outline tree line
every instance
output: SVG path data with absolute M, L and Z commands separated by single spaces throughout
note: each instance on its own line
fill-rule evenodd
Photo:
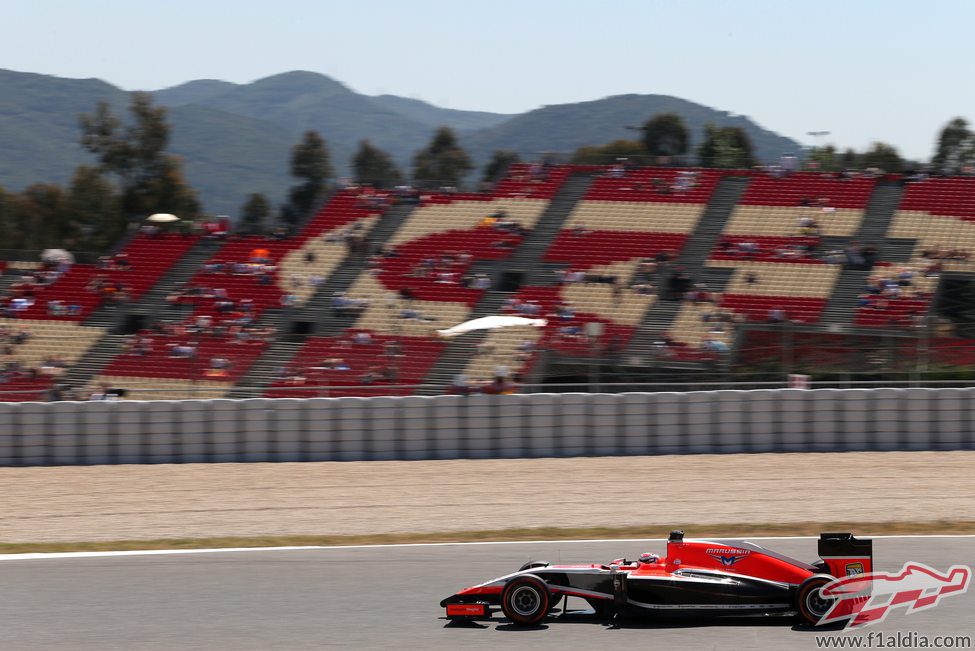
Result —
M 187 224 L 202 216 L 199 200 L 183 175 L 181 158 L 167 152 L 170 134 L 165 107 L 155 106 L 147 93 L 133 93 L 127 122 L 115 115 L 107 103 L 99 103 L 92 113 L 80 115 L 81 145 L 95 157 L 96 164 L 79 166 L 67 186 L 37 182 L 18 193 L 0 189 L 0 239 L 5 249 L 38 249 L 57 247 L 86 251 L 105 251 L 133 224 L 156 212 L 177 213 Z M 609 165 L 622 159 L 642 165 L 687 164 L 721 168 L 749 168 L 756 164 L 753 145 L 742 127 L 706 124 L 690 159 L 692 135 L 681 117 L 673 112 L 654 115 L 638 128 L 639 138 L 616 140 L 607 144 L 581 147 L 571 155 L 571 163 Z M 323 201 L 335 177 L 328 145 L 319 133 L 309 130 L 291 150 L 289 173 L 295 180 L 284 203 L 276 208 L 264 194 L 250 194 L 240 209 L 240 227 L 244 232 L 261 233 L 273 225 L 294 226 L 310 215 Z M 389 154 L 363 139 L 351 161 L 354 183 L 386 189 L 405 182 L 422 189 L 460 186 L 475 167 L 450 127 L 440 127 L 427 146 L 414 155 L 409 177 L 399 169 Z M 832 145 L 810 149 L 806 162 L 824 171 L 877 167 L 892 173 L 921 167 L 917 162 L 904 160 L 893 146 L 879 141 L 861 153 L 850 149 L 840 152 Z M 964 118 L 954 118 L 941 130 L 929 168 L 940 174 L 972 173 L 975 162 L 975 135 Z M 496 151 L 481 172 L 480 183 L 490 185 L 501 179 L 511 165 L 520 161 L 517 152 Z

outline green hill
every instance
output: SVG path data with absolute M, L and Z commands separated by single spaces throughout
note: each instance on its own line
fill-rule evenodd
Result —
M 381 95 L 370 98 L 376 103 L 386 108 L 430 127 L 448 126 L 459 132 L 471 131 L 493 127 L 513 117 L 512 115 L 473 111 L 465 111 L 441 108 L 420 100 L 390 95 Z
M 34 182 L 67 182 L 75 166 L 92 160 L 78 143 L 80 134 L 78 115 L 93 109 L 98 101 L 107 101 L 117 108 L 126 106 L 128 94 L 104 82 L 93 79 L 71 80 L 35 74 L 0 70 L 0 185 L 10 189 L 18 190 Z
M 511 149 L 530 157 L 541 152 L 571 152 L 578 147 L 636 135 L 624 127 L 640 124 L 655 113 L 672 110 L 682 115 L 697 138 L 705 122 L 743 126 L 754 141 L 759 158 L 769 160 L 800 148 L 796 142 L 759 127 L 749 119 L 673 97 L 654 95 L 623 95 L 587 102 L 549 106 L 515 116 L 483 112 L 446 109 L 417 100 L 388 95 L 373 97 L 356 93 L 337 81 L 318 73 L 293 71 L 241 85 L 217 80 L 198 80 L 153 92 L 158 103 L 168 106 L 172 130 L 171 151 L 183 158 L 188 180 L 198 190 L 207 211 L 235 215 L 249 192 L 263 192 L 280 202 L 291 183 L 286 171 L 289 152 L 305 130 L 316 129 L 328 142 L 338 174 L 349 174 L 349 162 L 360 140 L 368 138 L 406 168 L 416 150 L 426 145 L 437 125 L 447 125 L 459 131 L 461 145 L 469 149 L 478 165 L 484 164 L 494 149 Z M 69 79 L 0 69 L 0 185 L 16 191 L 33 182 L 66 183 L 77 165 L 94 161 L 79 145 L 78 114 L 92 111 L 98 101 L 109 101 L 118 115 L 124 115 L 129 93 L 96 79 Z
M 600 145 L 618 139 L 632 139 L 640 135 L 625 127 L 642 125 L 650 116 L 663 112 L 673 112 L 682 116 L 692 134 L 692 146 L 700 139 L 704 125 L 710 122 L 720 126 L 740 126 L 747 132 L 752 141 L 758 160 L 771 161 L 786 153 L 798 153 L 800 146 L 797 142 L 762 128 L 746 117 L 731 114 L 678 98 L 661 95 L 639 95 L 631 94 L 578 103 L 548 106 L 516 116 L 501 124 L 463 137 L 461 143 L 479 160 L 483 160 L 495 149 L 510 149 L 528 157 L 545 152 L 571 152 L 582 145 Z
M 153 92 L 157 102 L 170 107 L 175 107 L 195 103 L 201 103 L 227 92 L 237 86 L 233 83 L 219 80 L 192 80 L 174 87 Z

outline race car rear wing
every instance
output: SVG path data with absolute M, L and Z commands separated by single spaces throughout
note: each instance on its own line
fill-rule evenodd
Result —
M 821 559 L 828 565 L 830 575 L 838 577 L 848 576 L 872 572 L 872 539 L 858 539 L 850 533 L 821 533 L 818 543 L 818 552 Z

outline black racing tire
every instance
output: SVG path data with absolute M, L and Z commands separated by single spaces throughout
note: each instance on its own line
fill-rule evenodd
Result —
M 818 625 L 834 603 L 836 599 L 824 598 L 819 591 L 826 585 L 834 581 L 835 577 L 825 574 L 815 574 L 805 579 L 800 585 L 796 593 L 794 605 L 799 618 L 802 623 L 812 626 Z
M 550 591 L 544 581 L 535 575 L 522 575 L 513 578 L 506 583 L 501 593 L 501 607 L 503 614 L 511 620 L 514 624 L 522 626 L 534 626 L 541 622 L 548 614 L 551 608 L 552 597 Z

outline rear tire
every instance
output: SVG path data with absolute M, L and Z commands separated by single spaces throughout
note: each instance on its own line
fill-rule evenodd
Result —
M 532 626 L 538 624 L 545 618 L 552 606 L 551 594 L 545 582 L 533 575 L 521 575 L 510 580 L 504 587 L 501 594 L 501 608 L 503 613 L 515 624 L 523 626 Z
M 809 577 L 802 582 L 796 594 L 795 607 L 801 622 L 813 626 L 817 626 L 835 602 L 835 598 L 826 598 L 821 595 L 821 588 L 835 580 L 831 575 L 817 574 Z

